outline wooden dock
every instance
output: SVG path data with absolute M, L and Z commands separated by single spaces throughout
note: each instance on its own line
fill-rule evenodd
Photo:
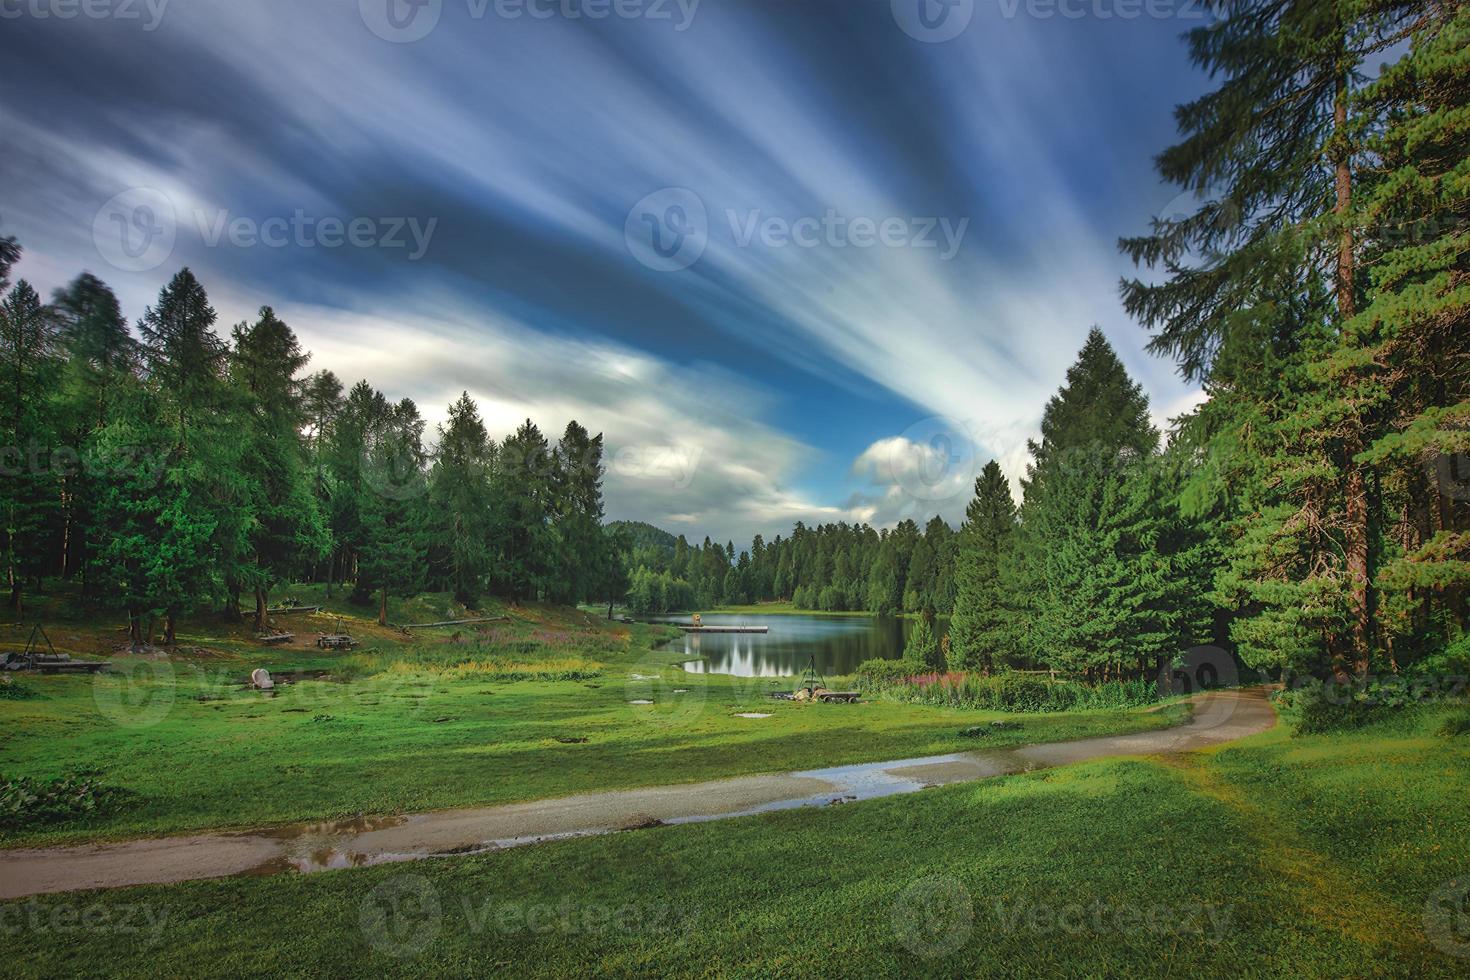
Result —
M 769 631 L 769 626 L 708 626 L 678 625 L 683 632 L 700 634 L 707 633 L 765 634 Z

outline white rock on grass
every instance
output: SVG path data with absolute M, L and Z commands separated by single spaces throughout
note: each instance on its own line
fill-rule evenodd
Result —
M 252 686 L 261 690 L 272 690 L 275 685 L 268 671 L 262 668 L 258 668 L 251 672 L 250 678 Z
M 627 703 L 634 705 L 650 705 L 654 703 L 652 700 L 642 699 L 635 700 L 631 700 Z
M 748 712 L 746 713 L 737 713 L 735 717 L 751 719 L 762 719 L 771 717 L 771 714 L 767 713 L 760 713 Z

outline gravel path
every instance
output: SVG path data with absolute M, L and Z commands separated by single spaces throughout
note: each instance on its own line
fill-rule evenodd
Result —
M 0 851 L 0 899 L 92 888 L 178 882 L 235 875 L 314 871 L 485 851 L 550 839 L 590 835 L 656 825 L 720 819 L 776 810 L 850 802 L 915 791 L 928 786 L 962 782 L 1114 756 L 1163 754 L 1204 749 L 1269 729 L 1277 720 L 1263 689 L 1209 693 L 1196 698 L 1191 719 L 1175 728 L 1133 734 L 788 773 L 739 777 L 702 783 L 594 793 L 532 802 L 285 827 L 243 833 L 210 833 L 66 847 Z

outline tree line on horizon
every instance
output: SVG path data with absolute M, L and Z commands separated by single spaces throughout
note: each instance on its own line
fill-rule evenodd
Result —
M 567 603 L 620 596 L 625 586 L 620 542 L 602 531 L 603 440 L 573 420 L 553 445 L 529 419 L 502 441 L 491 438 L 468 392 L 452 403 L 433 449 L 424 444 L 425 423 L 412 399 L 391 400 L 364 380 L 347 389 L 329 369 L 302 377 L 310 356 L 269 306 L 221 338 L 205 289 L 187 268 L 174 275 L 131 332 L 113 290 L 86 272 L 45 302 L 24 279 L 10 287 L 7 274 L 21 253 L 15 239 L 0 239 L 0 423 L 3 427 L 3 551 L 11 611 L 21 614 L 26 590 L 39 591 L 48 575 L 78 583 L 84 601 L 126 612 L 133 644 L 152 642 L 152 623 L 162 619 L 165 643 L 173 644 L 180 615 L 213 609 L 242 617 L 242 595 L 253 599 L 255 628 L 264 629 L 270 591 L 289 581 L 341 584 L 360 605 L 377 604 L 380 623 L 387 623 L 389 597 L 445 590 L 467 605 L 486 593 Z
M 1187 33 L 1191 60 L 1220 81 L 1212 91 L 1176 109 L 1181 140 L 1156 158 L 1159 175 L 1197 198 L 1193 213 L 1155 218 L 1148 234 L 1120 240 L 1121 250 L 1149 275 L 1120 284 L 1126 309 L 1151 331 L 1150 352 L 1175 359 L 1183 377 L 1201 384 L 1208 399 L 1174 424 L 1166 444 L 1148 423 L 1146 400 L 1096 330 L 1045 411 L 1018 505 L 996 463 L 986 465 L 953 546 L 945 588 L 909 593 L 902 553 L 916 541 L 915 526 L 889 532 L 838 525 L 798 533 L 767 548 L 753 588 L 717 588 L 695 560 L 686 582 L 702 606 L 714 597 L 792 598 L 811 608 L 952 611 L 947 649 L 935 640 L 927 615 L 911 644 L 928 666 L 975 670 L 1034 663 L 1098 678 L 1141 676 L 1196 643 L 1226 643 L 1251 667 L 1351 680 L 1379 674 L 1470 673 L 1470 178 L 1470 6 L 1423 1 L 1243 0 L 1220 21 Z M 681 581 L 677 567 L 650 571 Z M 724 566 L 734 550 L 714 545 Z

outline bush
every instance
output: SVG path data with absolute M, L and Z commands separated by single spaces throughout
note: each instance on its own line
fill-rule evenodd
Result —
M 28 700 L 40 697 L 38 693 L 31 688 L 9 677 L 0 677 L 0 700 Z
M 128 794 L 122 790 L 100 784 L 94 772 L 76 772 L 48 781 L 28 777 L 0 778 L 0 829 L 19 829 L 67 822 L 81 817 L 111 812 L 121 806 Z
M 822 611 L 838 612 L 846 610 L 846 593 L 839 587 L 832 584 L 822 589 L 819 595 L 819 606 Z
M 871 659 L 861 663 L 856 670 L 855 675 L 862 689 L 880 688 L 902 681 L 912 673 L 912 665 L 902 660 L 882 659 Z
M 1157 700 L 1156 683 L 1150 680 L 1114 681 L 1092 686 L 1070 681 L 1055 681 L 1043 676 L 1011 672 L 993 676 L 951 672 L 922 674 L 890 681 L 886 686 L 888 695 L 901 701 L 971 709 L 1016 712 L 1049 712 L 1133 707 L 1152 703 Z
M 1309 679 L 1281 698 L 1280 703 L 1298 715 L 1297 734 L 1317 734 L 1363 727 L 1378 716 L 1381 707 L 1369 698 L 1366 691 L 1354 693 L 1346 685 Z

